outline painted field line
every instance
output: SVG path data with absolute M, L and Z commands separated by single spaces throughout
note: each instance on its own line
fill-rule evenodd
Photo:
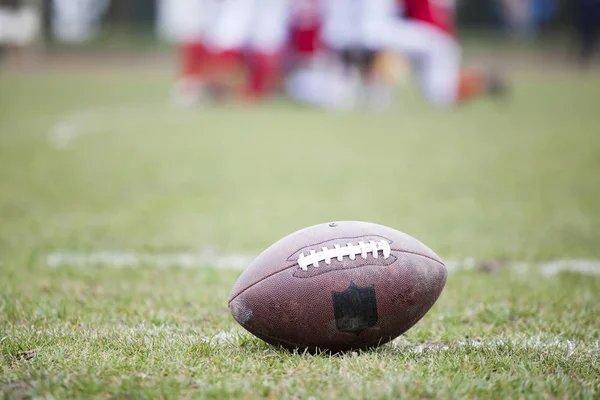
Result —
M 120 341 L 136 343 L 142 340 L 150 347 L 156 346 L 156 339 L 163 340 L 167 343 L 203 342 L 215 347 L 227 348 L 236 347 L 248 339 L 259 340 L 240 327 L 233 327 L 228 330 L 224 330 L 212 335 L 205 334 L 200 327 L 192 326 L 183 327 L 167 324 L 156 325 L 144 323 L 133 326 L 120 325 L 102 326 L 83 326 L 76 329 L 69 325 L 50 327 L 33 332 L 34 335 L 56 337 L 72 337 L 76 332 L 90 339 L 103 338 L 112 335 L 117 335 Z M 530 336 L 519 334 L 509 336 L 505 335 L 480 338 L 440 342 L 429 341 L 418 343 L 409 342 L 404 335 L 385 345 L 399 350 L 404 354 L 409 353 L 413 354 L 440 353 L 465 349 L 497 350 L 508 351 L 506 350 L 549 352 L 563 352 L 567 358 L 574 354 L 588 354 L 597 358 L 600 353 L 600 344 L 598 340 L 585 341 L 559 336 L 534 335 Z M 7 335 L 2 340 L 10 339 Z
M 48 255 L 46 259 L 47 265 L 52 268 L 68 266 L 83 267 L 98 267 L 102 266 L 116 268 L 126 268 L 142 266 L 150 266 L 162 268 L 176 267 L 189 268 L 200 268 L 207 267 L 223 269 L 243 270 L 256 256 L 252 254 L 236 253 L 232 254 L 220 255 L 210 251 L 200 253 L 188 252 L 166 253 L 149 253 L 130 251 L 119 252 L 115 251 L 96 251 L 88 253 L 67 251 L 63 252 L 54 252 Z
M 544 263 L 540 265 L 540 269 L 545 276 L 553 276 L 563 271 L 579 273 L 589 275 L 600 275 L 600 260 L 590 260 L 580 259 L 572 260 L 565 259 L 561 260 L 557 260 Z
M 564 351 L 569 356 L 575 353 L 597 354 L 599 349 L 599 341 L 588 342 L 556 336 L 552 337 L 539 336 L 498 336 L 490 338 L 474 339 L 466 339 L 448 343 L 427 342 L 415 345 L 407 343 L 405 339 L 401 337 L 393 341 L 392 345 L 414 353 L 418 354 L 430 351 L 441 352 L 467 348 L 498 349 L 510 348 L 519 350 L 556 351 Z
M 60 117 L 47 131 L 47 140 L 50 147 L 57 149 L 65 149 L 77 138 L 90 132 L 91 128 L 90 126 L 97 122 L 102 118 L 116 109 L 124 107 L 131 107 L 131 105 L 114 105 L 110 106 L 98 106 L 79 109 L 66 114 Z
M 109 251 L 99 250 L 90 252 L 58 251 L 48 254 L 46 258 L 47 265 L 52 268 L 56 268 L 68 266 L 75 267 L 96 267 L 127 268 L 143 266 L 149 266 L 161 268 L 177 267 L 188 268 L 208 268 L 242 270 L 255 258 L 257 254 L 243 253 L 219 254 L 213 251 L 195 252 L 156 253 L 129 251 Z M 565 271 L 595 276 L 600 275 L 600 260 L 588 259 L 563 259 L 539 263 L 512 262 L 505 266 L 517 270 L 528 271 L 535 268 L 544 275 L 550 277 Z M 462 260 L 452 259 L 444 260 L 449 272 L 460 270 L 477 269 L 479 264 L 473 257 Z
M 102 326 L 95 325 L 79 327 L 75 330 L 73 326 L 67 325 L 44 328 L 28 334 L 41 336 L 62 337 L 71 337 L 77 333 L 91 339 L 102 338 L 112 334 L 117 335 L 121 341 L 130 342 L 146 341 L 148 346 L 156 346 L 155 339 L 162 339 L 168 342 L 204 342 L 216 347 L 238 347 L 242 341 L 256 338 L 240 327 L 235 326 L 228 330 L 223 330 L 213 335 L 206 335 L 200 327 L 194 326 L 183 327 L 169 324 L 153 325 L 146 322 L 133 326 L 120 325 Z M 558 351 L 565 352 L 567 357 L 576 354 L 589 354 L 596 357 L 600 354 L 600 344 L 598 340 L 585 341 L 558 336 L 535 335 L 531 336 L 519 334 L 508 336 L 497 336 L 441 342 L 430 341 L 418 343 L 409 342 L 404 335 L 385 345 L 398 349 L 403 353 L 421 354 L 431 352 L 445 352 L 469 348 L 474 349 L 521 350 L 550 351 L 554 353 Z M 7 335 L 2 341 L 9 339 Z
M 128 129 L 138 126 L 146 120 L 149 114 L 148 107 L 159 103 L 141 101 L 137 102 L 88 107 L 73 111 L 62 116 L 48 129 L 46 136 L 49 146 L 55 149 L 66 149 L 77 139 L 82 136 L 108 128 L 117 127 Z
M 519 261 L 506 262 L 506 264 L 498 263 L 498 267 L 491 268 L 499 268 L 508 267 L 514 270 L 528 271 L 534 268 L 544 275 L 550 277 L 558 274 L 562 272 L 571 272 L 589 275 L 600 275 L 600 259 L 559 259 L 536 263 Z M 474 258 L 466 258 L 461 260 L 457 259 L 445 259 L 444 261 L 447 267 L 448 271 L 479 269 L 485 270 L 485 262 L 478 261 Z
M 520 335 L 516 336 L 495 336 L 490 338 L 474 339 L 465 339 L 452 342 L 438 342 L 410 343 L 402 336 L 392 341 L 389 345 L 395 348 L 401 348 L 403 352 L 418 354 L 429 352 L 443 352 L 464 349 L 464 348 L 499 349 L 510 348 L 520 350 L 555 351 L 563 351 L 568 356 L 577 353 L 597 354 L 600 346 L 598 341 L 587 342 L 556 336 L 549 337 L 540 335 L 530 336 Z M 238 328 L 234 328 L 227 331 L 222 331 L 212 336 L 204 336 L 202 340 L 214 346 L 237 346 L 243 340 L 254 337 L 250 334 Z

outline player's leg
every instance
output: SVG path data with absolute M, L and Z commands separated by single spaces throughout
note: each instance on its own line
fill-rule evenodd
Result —
M 291 7 L 291 0 L 260 0 L 254 7 L 247 45 L 247 52 L 249 72 L 245 93 L 251 100 L 260 100 L 270 93 L 277 84 L 282 65 L 282 53 L 288 37 L 288 31 Z
M 324 39 L 322 35 L 325 17 L 325 8 L 330 2 L 321 0 L 296 0 L 292 8 L 291 24 L 289 46 L 286 53 L 287 57 L 287 73 L 285 79 L 285 92 L 292 100 L 308 105 L 327 108 L 334 107 L 338 104 L 341 97 L 340 91 L 342 87 L 341 82 L 337 78 L 342 76 L 341 65 L 333 56 L 332 52 L 328 51 L 324 44 Z
M 239 77 L 243 68 L 243 52 L 249 36 L 254 9 L 259 2 L 255 0 L 220 0 L 220 5 L 217 14 L 209 26 L 206 37 L 207 48 L 210 53 L 210 80 L 216 92 L 223 96 L 229 95 L 237 89 Z
M 335 98 L 328 98 L 334 108 L 349 109 L 356 107 L 360 101 L 363 87 L 362 76 L 364 71 L 373 59 L 371 50 L 364 47 L 364 34 L 362 28 L 364 24 L 364 14 L 363 9 L 369 0 L 329 0 L 325 8 L 322 37 L 324 45 L 330 50 L 333 56 L 327 66 L 330 70 L 331 76 L 329 80 L 332 87 L 324 89 L 324 93 L 335 93 Z
M 188 106 L 198 103 L 206 96 L 206 75 L 208 59 L 208 53 L 203 39 L 207 24 L 215 9 L 216 0 L 160 0 L 158 9 L 159 19 L 158 28 L 162 36 L 178 43 L 178 59 L 179 67 L 178 76 L 171 93 L 171 101 L 177 106 Z
M 423 32 L 428 39 L 429 47 L 422 53 L 417 70 L 422 91 L 429 102 L 440 107 L 447 107 L 455 104 L 463 97 L 475 95 L 478 88 L 476 84 L 476 75 L 469 75 L 468 79 L 464 80 L 461 74 L 461 52 L 457 42 L 451 37 L 440 31 Z M 424 26 L 423 30 L 427 31 L 429 27 Z M 462 84 L 467 81 L 469 85 Z
M 396 0 L 363 0 L 361 6 L 361 19 L 359 27 L 361 38 L 361 45 L 366 56 L 361 67 L 363 86 L 362 93 L 367 106 L 373 109 L 385 109 L 390 108 L 394 100 L 394 88 L 396 81 L 395 64 L 395 58 L 379 37 L 380 27 L 386 24 L 398 14 L 398 5 Z
M 380 54 L 372 70 L 375 85 L 381 86 L 388 78 L 383 56 L 387 51 L 397 53 L 408 59 L 419 78 L 423 92 L 430 102 L 438 103 L 453 103 L 456 96 L 456 83 L 460 57 L 456 54 L 454 46 L 450 46 L 446 43 L 440 44 L 437 36 L 423 24 L 399 18 L 397 10 L 397 3 L 393 0 L 373 0 L 368 9 L 363 30 L 365 46 L 374 49 L 378 49 Z
M 501 94 L 504 90 L 504 83 L 501 76 L 483 69 L 461 67 L 461 49 L 455 38 L 426 25 L 425 29 L 433 29 L 432 34 L 428 36 L 431 44 L 430 51 L 426 52 L 422 60 L 420 75 L 423 93 L 430 103 L 440 107 L 447 107 L 469 101 L 483 96 Z
M 411 70 L 409 61 L 405 56 L 398 52 L 381 49 L 376 52 L 374 59 L 368 74 L 365 91 L 366 100 L 369 108 L 379 110 L 391 108 L 396 101 L 397 88 L 399 84 L 404 84 L 409 80 Z
M 179 64 L 179 74 L 171 94 L 171 101 L 174 105 L 181 106 L 188 106 L 196 104 L 205 98 L 206 85 L 205 78 L 207 56 L 207 52 L 201 40 L 187 40 L 179 44 L 178 48 Z
M 487 94 L 492 94 L 502 91 L 502 81 L 490 73 L 473 69 L 461 69 L 461 51 L 457 40 L 451 35 L 425 22 L 401 20 L 397 19 L 381 25 L 377 38 L 382 42 L 384 47 L 398 51 L 404 54 L 413 61 L 423 93 L 430 103 L 442 107 L 447 107 Z

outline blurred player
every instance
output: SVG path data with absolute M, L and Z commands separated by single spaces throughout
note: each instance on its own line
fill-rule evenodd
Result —
M 290 33 L 286 57 L 286 67 L 285 92 L 294 100 L 302 103 L 324 107 L 334 106 L 340 99 L 333 81 L 336 75 L 330 58 L 330 54 L 323 41 L 322 34 L 325 5 L 326 0 L 296 0 L 291 8 L 290 23 Z
M 235 90 L 228 84 L 242 60 L 247 67 L 247 78 L 240 90 L 243 97 L 250 100 L 262 100 L 271 90 L 277 81 L 277 76 L 280 69 L 282 53 L 287 37 L 287 30 L 289 14 L 289 0 L 222 0 L 219 10 L 206 35 L 206 45 L 208 50 L 212 55 L 212 68 L 214 81 L 228 92 Z
M 475 70 L 461 69 L 461 51 L 456 34 L 454 16 L 455 0 L 372 0 L 369 11 L 373 13 L 371 21 L 380 21 L 371 23 L 366 27 L 366 43 L 372 47 L 389 49 L 403 53 L 410 59 L 418 77 L 422 92 L 429 102 L 439 107 L 448 107 L 482 95 L 499 93 L 504 88 L 501 79 L 493 74 Z M 401 18 L 390 13 L 394 1 Z
M 320 107 L 343 109 L 354 108 L 358 103 L 361 78 L 371 58 L 371 51 L 365 47 L 363 42 L 364 8 L 369 6 L 369 0 L 305 0 L 299 2 L 303 7 L 296 10 L 295 17 L 301 22 L 293 24 L 293 32 L 298 32 L 291 38 L 302 39 L 291 43 L 297 47 L 303 46 L 310 51 L 299 51 L 302 55 L 302 62 L 296 65 L 286 81 L 286 91 L 295 100 Z
M 191 27 L 189 36 L 181 46 L 182 69 L 181 78 L 174 91 L 176 103 L 190 104 L 202 99 L 208 94 L 214 97 L 227 97 L 233 95 L 241 95 L 244 99 L 260 100 L 268 94 L 276 82 L 281 60 L 281 53 L 287 37 L 287 27 L 289 11 L 289 0 L 189 0 L 187 8 L 182 7 L 182 21 L 188 21 Z M 200 12 L 205 16 L 201 20 Z
M 377 27 L 395 15 L 396 6 L 393 1 L 385 3 L 368 0 L 328 0 L 322 2 L 317 9 L 320 14 L 320 38 L 318 42 L 326 51 L 319 52 L 305 68 L 295 71 L 288 80 L 288 93 L 296 100 L 321 107 L 340 109 L 352 109 L 363 103 L 372 108 L 388 108 L 392 102 L 392 89 L 399 76 L 396 72 L 399 59 L 398 55 L 387 52 L 384 44 L 369 39 L 369 27 Z M 373 12 L 374 7 L 379 7 L 378 12 Z
M 322 8 L 324 0 L 295 0 L 291 6 L 290 10 L 289 25 L 289 50 L 292 63 L 303 64 L 312 60 L 319 53 L 322 48 L 320 33 L 322 25 Z
M 341 64 L 341 68 L 333 71 L 331 79 L 336 86 L 338 95 L 338 107 L 349 108 L 355 107 L 360 99 L 362 79 L 372 63 L 375 52 L 380 49 L 372 46 L 366 40 L 366 26 L 377 21 L 371 21 L 373 15 L 370 11 L 373 5 L 369 0 L 328 0 L 325 12 L 325 21 L 323 31 L 323 39 L 329 49 L 337 55 L 337 59 Z
M 209 54 L 205 42 L 205 37 L 212 21 L 218 10 L 221 0 L 161 0 L 158 4 L 159 21 L 158 25 L 161 35 L 167 39 L 178 43 L 179 68 L 178 77 L 171 94 L 171 102 L 178 106 L 189 106 L 197 103 L 206 97 L 207 90 Z

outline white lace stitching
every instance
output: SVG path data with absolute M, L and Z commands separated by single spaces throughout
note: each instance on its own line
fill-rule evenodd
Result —
M 303 271 L 307 271 L 310 265 L 316 268 L 319 267 L 319 262 L 324 261 L 328 266 L 333 258 L 337 258 L 338 261 L 342 261 L 344 256 L 348 256 L 351 260 L 355 260 L 358 254 L 365 260 L 370 252 L 375 259 L 379 257 L 379 251 L 382 251 L 384 260 L 390 256 L 391 250 L 389 243 L 385 240 L 375 241 L 369 239 L 369 242 L 359 241 L 357 246 L 347 242 L 343 247 L 335 243 L 333 248 L 322 247 L 320 251 L 310 250 L 308 255 L 301 253 L 298 258 L 298 264 Z

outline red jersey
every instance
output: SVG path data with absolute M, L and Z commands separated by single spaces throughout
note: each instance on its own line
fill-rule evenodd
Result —
M 452 36 L 456 36 L 455 19 L 455 0 L 398 0 L 401 8 L 404 10 L 404 16 L 408 19 L 421 21 L 432 25 L 444 31 Z
M 290 42 L 292 50 L 299 55 L 310 56 L 316 53 L 319 49 L 321 45 L 320 40 L 321 19 L 322 15 L 321 5 L 321 0 L 294 0 L 291 14 L 291 35 Z

